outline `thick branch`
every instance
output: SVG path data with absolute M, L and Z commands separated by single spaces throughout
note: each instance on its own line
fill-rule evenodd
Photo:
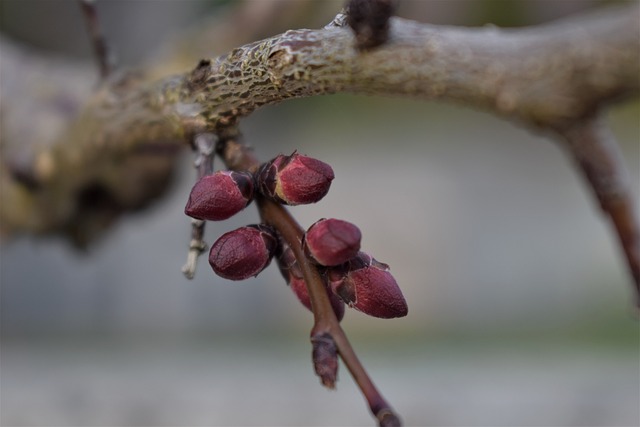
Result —
M 482 107 L 529 124 L 562 123 L 585 115 L 610 99 L 637 91 L 640 87 L 640 26 L 637 19 L 638 7 L 628 7 L 543 26 L 516 30 L 478 29 L 433 26 L 400 19 L 392 19 L 388 43 L 364 54 L 354 48 L 354 38 L 350 29 L 337 27 L 314 30 L 289 31 L 279 36 L 242 47 L 196 68 L 186 82 L 184 100 L 200 105 L 207 123 L 216 123 L 228 116 L 246 115 L 262 105 L 276 103 L 289 98 L 341 92 L 364 94 L 404 96 L 425 99 L 437 98 Z
M 323 29 L 290 31 L 269 39 L 244 46 L 214 60 L 204 60 L 191 72 L 151 82 L 134 75 L 114 76 L 93 97 L 77 120 L 52 146 L 42 148 L 21 176 L 27 176 L 32 189 L 25 189 L 20 180 L 5 180 L 0 213 L 4 231 L 65 232 L 78 221 L 82 205 L 80 196 L 97 188 L 124 210 L 133 209 L 146 203 L 157 190 L 153 183 L 167 178 L 177 149 L 187 145 L 195 133 L 218 130 L 264 105 L 277 103 L 290 98 L 342 92 L 448 100 L 484 108 L 536 128 L 557 127 L 586 116 L 613 99 L 637 93 L 640 86 L 640 26 L 637 18 L 638 6 L 634 4 L 548 25 L 515 30 L 501 30 L 494 28 L 459 28 L 421 24 L 397 18 L 391 20 L 388 43 L 366 52 L 357 51 L 351 29 L 333 25 Z M 130 182 L 147 183 L 133 187 Z

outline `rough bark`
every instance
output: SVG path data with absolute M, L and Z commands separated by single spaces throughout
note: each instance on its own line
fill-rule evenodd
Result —
M 243 46 L 217 58 L 201 60 L 190 72 L 150 81 L 143 73 L 118 73 L 103 83 L 60 135 L 23 153 L 5 140 L 14 136 L 3 133 L 2 200 L 0 214 L 3 233 L 64 233 L 79 243 L 86 243 L 107 226 L 119 213 L 144 206 L 164 189 L 176 161 L 176 152 L 189 145 L 194 134 L 207 131 L 218 133 L 261 106 L 278 103 L 290 98 L 330 94 L 341 92 L 445 100 L 485 109 L 540 131 L 551 131 L 590 116 L 613 100 L 637 94 L 640 84 L 640 28 L 636 3 L 535 27 L 503 30 L 494 27 L 466 28 L 428 25 L 397 18 L 390 20 L 389 40 L 377 48 L 362 52 L 355 48 L 354 35 L 339 16 L 331 25 L 319 30 L 291 30 L 277 36 Z M 75 115 L 78 102 L 74 97 L 66 114 Z

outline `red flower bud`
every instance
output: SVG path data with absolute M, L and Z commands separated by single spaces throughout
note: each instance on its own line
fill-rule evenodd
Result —
M 260 190 L 264 195 L 281 203 L 289 205 L 295 205 L 315 203 L 320 200 L 327 194 L 334 176 L 332 168 L 327 164 L 316 159 L 295 152 L 290 156 L 280 155 L 261 166 L 257 178 Z
M 311 303 L 307 287 L 302 275 L 302 272 L 290 247 L 282 242 L 281 247 L 283 248 L 278 257 L 278 265 L 283 276 L 298 299 L 306 308 L 312 311 Z M 331 292 L 327 292 L 331 304 L 338 321 L 342 320 L 345 311 L 343 301 Z
M 275 232 L 269 227 L 262 225 L 254 225 L 240 228 L 224 234 L 212 245 L 209 256 L 209 263 L 216 274 L 230 280 L 243 280 L 253 276 L 257 276 L 262 270 L 268 266 L 277 248 L 278 242 Z
M 303 278 L 298 278 L 291 274 L 289 284 L 292 290 L 298 299 L 308 310 L 312 311 L 310 298 L 306 284 Z M 331 292 L 327 292 L 331 305 L 338 321 L 343 319 L 345 311 L 345 305 L 343 301 Z
M 205 176 L 198 181 L 192 189 L 185 210 L 186 215 L 198 219 L 215 221 L 227 219 L 244 209 L 251 202 L 253 195 L 253 176 L 246 172 L 224 171 L 218 171 L 213 174 Z
M 313 259 L 319 264 L 325 266 L 334 266 L 342 264 L 355 257 L 360 249 L 361 233 L 358 227 L 351 223 L 345 221 L 329 218 L 331 219 L 322 219 L 313 224 L 306 232 L 303 239 L 303 246 L 307 255 Z
M 387 265 L 379 262 L 367 254 L 360 252 L 356 257 L 344 265 L 333 269 L 328 273 L 330 287 L 332 291 L 351 307 L 371 316 L 382 318 L 391 318 L 407 316 L 408 310 L 407 304 L 397 283 L 390 273 Z

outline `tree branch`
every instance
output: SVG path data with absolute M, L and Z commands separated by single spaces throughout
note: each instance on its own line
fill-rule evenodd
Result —
M 591 117 L 567 127 L 558 129 L 558 133 L 565 142 L 573 157 L 586 179 L 599 203 L 602 210 L 610 219 L 615 229 L 628 264 L 629 269 L 636 286 L 636 302 L 640 308 L 640 226 L 638 222 L 634 197 L 630 185 L 630 181 L 618 146 L 613 135 L 600 117 Z
M 193 71 L 151 82 L 139 74 L 114 74 L 90 100 L 75 122 L 51 145 L 43 146 L 18 168 L 5 168 L 0 216 L 4 232 L 64 233 L 81 242 L 92 237 L 92 227 L 106 227 L 115 213 L 96 208 L 95 198 L 126 212 L 144 205 L 161 191 L 175 164 L 175 152 L 187 146 L 197 132 L 220 132 L 260 107 L 293 98 L 342 92 L 445 100 L 483 108 L 542 132 L 567 127 L 595 115 L 600 108 L 617 99 L 637 94 L 640 88 L 640 28 L 637 3 L 535 27 L 507 30 L 492 28 L 461 28 L 430 25 L 394 18 L 390 21 L 389 38 L 385 44 L 364 53 L 355 48 L 353 31 L 342 26 L 343 18 L 320 30 L 292 30 L 265 40 L 245 45 L 215 59 L 201 61 Z M 98 214 L 100 221 L 86 226 L 86 219 Z

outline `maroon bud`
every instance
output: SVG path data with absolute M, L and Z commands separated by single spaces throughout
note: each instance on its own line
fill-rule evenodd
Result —
M 306 232 L 303 239 L 303 246 L 307 255 L 309 256 L 319 264 L 325 266 L 334 266 L 342 264 L 355 257 L 360 249 L 361 233 L 358 227 L 351 223 L 341 220 L 329 218 L 331 219 L 322 219 L 313 224 Z
M 334 389 L 337 378 L 338 366 L 338 362 L 337 347 L 331 335 L 326 332 L 322 334 L 311 336 L 312 350 L 312 358 L 315 372 L 320 378 L 322 384 L 329 389 Z
M 306 308 L 312 311 L 310 298 L 306 284 L 303 278 L 301 270 L 290 247 L 285 243 L 280 242 L 282 250 L 278 256 L 278 265 L 283 276 L 298 299 Z M 343 301 L 331 292 L 326 291 L 334 312 L 339 322 L 343 318 L 345 310 Z
M 356 296 L 355 287 L 352 281 L 346 281 L 347 274 L 349 273 L 349 267 L 350 263 L 346 263 L 345 265 L 329 268 L 326 274 L 328 286 L 332 293 L 338 297 L 345 303 L 351 307 L 356 301 Z
M 306 284 L 303 278 L 299 278 L 291 274 L 289 284 L 292 290 L 300 302 L 308 309 L 312 311 L 311 301 Z M 331 305 L 338 321 L 343 319 L 345 311 L 345 305 L 342 300 L 331 292 L 327 292 Z
M 227 219 L 244 209 L 251 202 L 253 195 L 253 176 L 247 172 L 223 171 L 218 171 L 213 174 L 205 176 L 198 181 L 192 189 L 185 210 L 186 215 L 198 219 L 216 221 Z
M 328 164 L 313 158 L 295 153 L 290 156 L 280 155 L 269 162 L 262 165 L 257 176 L 258 184 L 261 192 L 266 196 L 286 205 L 295 205 L 315 203 L 322 199 L 327 193 L 334 178 L 333 170 Z
M 253 225 L 240 228 L 224 234 L 212 245 L 209 256 L 209 263 L 216 274 L 230 280 L 243 280 L 257 275 L 268 266 L 277 248 L 278 242 L 275 232 L 270 227 L 263 225 Z
M 408 310 L 407 304 L 397 283 L 390 273 L 387 265 L 379 262 L 367 254 L 360 252 L 355 258 L 345 265 L 331 270 L 328 274 L 329 285 L 332 291 L 351 307 L 371 316 L 382 318 L 391 318 L 407 316 Z

